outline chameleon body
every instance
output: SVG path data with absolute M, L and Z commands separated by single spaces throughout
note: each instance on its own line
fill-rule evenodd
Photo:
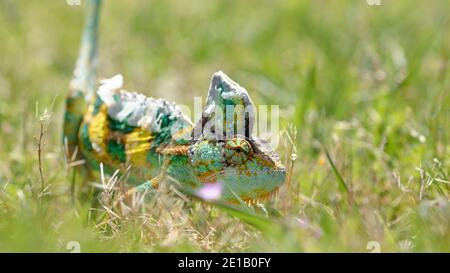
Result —
M 130 168 L 129 182 L 137 186 L 135 190 L 152 192 L 157 189 L 160 183 L 172 183 L 186 193 L 193 194 L 206 185 L 221 185 L 220 200 L 234 202 L 240 200 L 248 202 L 269 197 L 285 180 L 285 170 L 278 157 L 266 144 L 251 135 L 253 127 L 253 105 L 247 91 L 220 71 L 213 74 L 206 104 L 200 120 L 194 125 L 189 118 L 182 113 L 178 106 L 163 99 L 156 99 L 122 89 L 123 79 L 121 75 L 102 81 L 96 93 L 94 84 L 96 60 L 96 41 L 100 0 L 89 1 L 90 8 L 79 58 L 69 94 L 66 100 L 66 110 L 64 126 L 64 137 L 70 153 L 74 153 L 86 162 L 85 167 L 92 171 L 98 170 L 102 162 L 107 173 Z M 238 131 L 236 124 L 243 129 Z M 227 111 L 231 108 L 236 111 Z M 221 115 L 223 119 L 217 119 Z

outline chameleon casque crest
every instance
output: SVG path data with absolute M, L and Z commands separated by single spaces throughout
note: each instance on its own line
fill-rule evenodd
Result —
M 202 113 L 202 118 L 195 124 L 180 110 L 178 106 L 163 99 L 156 99 L 122 89 L 123 79 L 121 75 L 117 75 L 110 79 L 102 80 L 96 91 L 97 43 L 100 0 L 89 0 L 88 14 L 79 55 L 67 98 L 63 137 L 67 145 L 69 154 L 74 154 L 85 161 L 83 168 L 90 174 L 95 173 L 102 162 L 107 173 L 130 168 L 129 182 L 136 186 L 133 190 L 151 192 L 156 190 L 161 183 L 172 183 L 186 193 L 195 194 L 196 190 L 206 184 L 219 184 L 223 186 L 220 200 L 230 202 L 241 200 L 248 202 L 269 197 L 282 185 L 285 179 L 285 170 L 277 154 L 264 142 L 251 135 L 253 127 L 253 104 L 246 90 L 220 71 L 213 74 L 210 85 L 206 103 Z

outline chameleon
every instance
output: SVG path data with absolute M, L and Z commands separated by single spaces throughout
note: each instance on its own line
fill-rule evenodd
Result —
M 252 135 L 254 119 L 253 103 L 246 89 L 242 87 L 220 70 L 212 75 L 205 107 L 199 120 L 195 125 L 181 110 L 179 106 L 162 98 L 157 99 L 123 89 L 123 76 L 119 74 L 109 79 L 100 80 L 100 85 L 96 88 L 98 23 L 101 0 L 90 0 L 79 53 L 66 101 L 63 130 L 63 138 L 69 154 L 84 161 L 83 168 L 89 173 L 97 173 L 101 163 L 106 173 L 111 174 L 117 170 L 130 170 L 128 182 L 132 187 L 130 191 L 147 192 L 156 192 L 162 183 L 172 183 L 181 191 L 195 196 L 202 187 L 209 185 L 221 186 L 219 201 L 230 202 L 253 202 L 272 196 L 285 181 L 286 172 L 279 157 L 266 142 Z

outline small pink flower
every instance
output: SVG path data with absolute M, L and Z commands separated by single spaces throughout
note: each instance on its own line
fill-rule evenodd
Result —
M 196 194 L 203 199 L 209 201 L 217 200 L 221 198 L 223 187 L 222 183 L 208 183 L 196 190 Z

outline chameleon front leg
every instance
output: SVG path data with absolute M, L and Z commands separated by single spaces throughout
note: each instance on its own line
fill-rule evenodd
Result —
M 135 193 L 136 192 L 143 193 L 141 192 L 146 192 L 155 193 L 156 191 L 164 180 L 166 176 L 166 172 L 171 160 L 170 158 L 165 158 L 159 174 L 151 179 L 129 190 L 128 189 L 127 195 L 130 195 Z
M 164 180 L 165 176 L 162 172 L 155 177 L 135 187 L 134 190 L 138 192 L 151 191 L 149 192 L 156 191 L 159 187 L 159 186 L 162 182 Z

